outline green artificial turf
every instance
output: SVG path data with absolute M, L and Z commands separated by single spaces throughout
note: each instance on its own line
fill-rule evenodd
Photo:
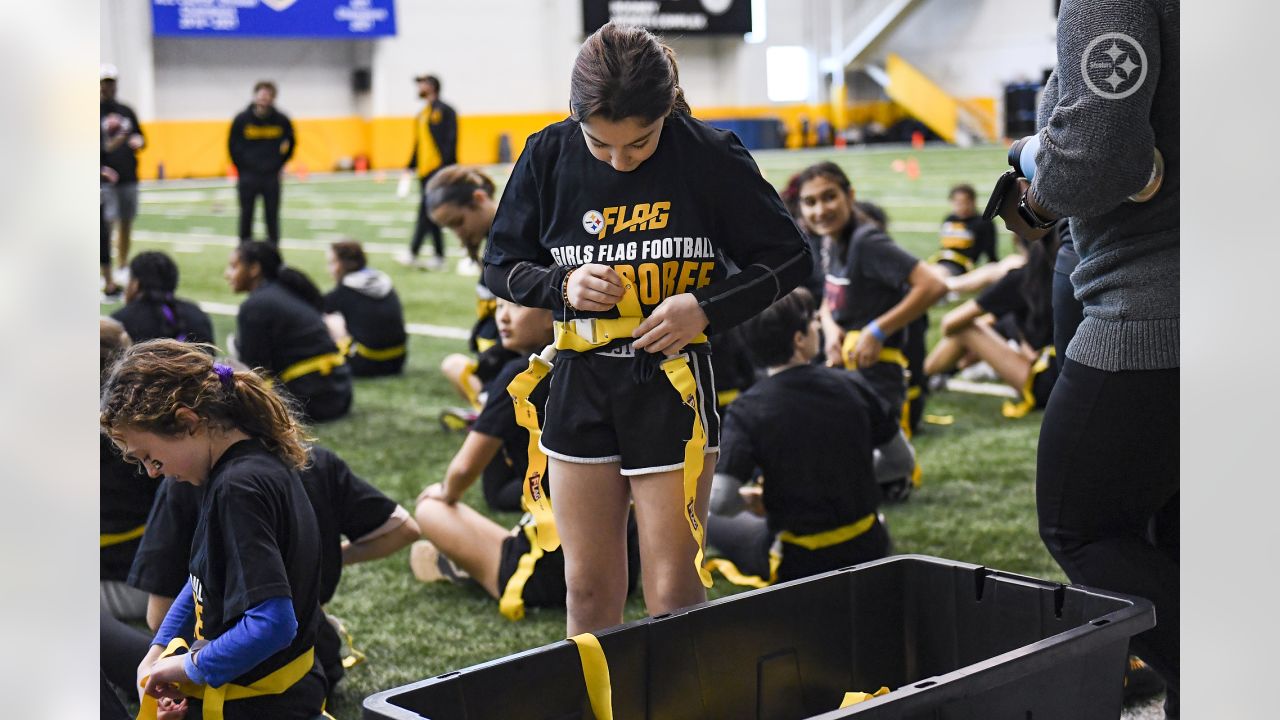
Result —
M 943 393 L 930 398 L 927 413 L 954 417 L 952 426 L 924 425 L 914 441 L 924 470 L 923 486 L 905 503 L 884 507 L 897 552 L 929 554 L 1060 581 L 1066 580 L 1037 537 L 1034 500 L 1034 467 L 1040 412 L 1015 421 L 1000 416 L 1000 398 Z M 497 604 L 478 589 L 417 583 L 409 571 L 407 550 L 387 559 L 346 569 L 337 595 L 327 610 L 345 621 L 368 660 L 349 672 L 330 711 L 341 720 L 359 718 L 361 700 L 371 693 L 564 638 L 564 611 L 530 610 L 525 620 L 513 624 L 497 614 Z M 405 306 L 407 321 L 467 329 L 474 318 L 474 277 L 406 269 L 392 261 L 391 251 L 406 247 L 416 211 L 414 199 L 396 199 L 393 179 L 381 182 L 370 176 L 288 182 L 284 190 L 282 227 L 287 262 L 307 272 L 323 289 L 333 285 L 325 273 L 324 246 L 345 235 L 365 242 L 373 265 L 390 273 Z M 462 436 L 445 432 L 436 421 L 441 409 L 461 404 L 437 370 L 446 353 L 465 352 L 464 340 L 413 336 L 405 375 L 396 378 L 357 380 L 355 405 L 350 417 L 314 428 L 314 434 L 348 461 L 355 471 L 408 508 L 423 486 L 440 480 Z M 969 182 L 979 189 L 979 205 L 1004 164 L 1003 147 L 915 149 L 896 147 L 871 151 L 803 151 L 758 153 L 757 161 L 775 187 L 810 163 L 831 158 L 849 172 L 860 200 L 875 201 L 889 213 L 891 234 L 906 250 L 925 258 L 937 248 L 937 228 L 948 211 L 946 192 L 954 183 Z M 234 305 L 242 299 L 231 294 L 220 277 L 236 231 L 235 188 L 220 181 L 155 183 L 144 187 L 133 252 L 156 248 L 171 253 L 182 270 L 179 296 Z M 488 512 L 476 485 L 467 493 L 466 502 L 509 527 L 517 516 Z M 918 180 L 894 170 L 894 161 L 916 159 L 920 168 Z M 219 339 L 234 327 L 232 316 L 214 315 Z M 932 310 L 930 344 L 938 338 L 937 324 L 946 308 Z M 641 599 L 628 604 L 627 619 L 644 616 Z M 738 591 L 719 579 L 712 598 Z M 1001 229 L 1000 254 L 1012 251 L 1010 236 Z M 508 170 L 498 167 L 491 172 L 501 188 Z M 457 241 L 448 237 L 451 257 L 461 257 Z

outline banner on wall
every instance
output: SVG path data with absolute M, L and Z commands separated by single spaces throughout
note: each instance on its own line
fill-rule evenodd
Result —
M 657 34 L 668 35 L 708 34 L 741 35 L 752 31 L 751 0 L 583 0 L 584 33 L 589 34 L 611 21 L 621 24 L 642 26 Z
M 307 38 L 353 39 L 396 35 L 394 0 L 152 0 L 153 31 L 156 36 Z

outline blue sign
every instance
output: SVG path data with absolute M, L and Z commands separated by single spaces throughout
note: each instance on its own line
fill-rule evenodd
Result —
M 153 31 L 156 36 L 315 38 L 352 39 L 396 35 L 394 0 L 152 0 Z

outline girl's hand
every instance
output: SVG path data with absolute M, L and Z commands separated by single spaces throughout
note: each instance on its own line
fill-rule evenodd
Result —
M 185 697 L 178 687 L 177 683 L 189 681 L 183 666 L 183 655 L 173 655 L 156 661 L 150 666 L 147 684 L 144 690 L 146 694 L 156 698 L 168 698 L 176 702 L 182 701 Z
M 845 334 L 842 329 L 836 332 L 829 332 L 825 333 L 826 344 L 825 351 L 826 367 L 844 367 L 843 349 L 844 338 Z
M 632 336 L 639 339 L 632 344 L 636 350 L 645 350 L 651 353 L 663 353 L 670 356 L 677 354 L 709 325 L 709 321 L 694 295 L 690 293 L 682 293 L 667 298 L 658 305 L 652 314 L 633 331 Z
M 574 269 L 569 276 L 567 287 L 568 299 L 573 308 L 582 311 L 596 312 L 610 310 L 621 300 L 624 291 L 622 278 L 610 267 L 602 264 L 587 264 Z
M 419 495 L 415 504 L 428 500 L 434 500 L 443 502 L 449 505 L 454 505 L 457 500 L 448 498 L 445 488 L 444 483 L 433 483 L 425 488 Z
M 763 487 L 757 484 L 750 484 L 739 487 L 739 494 L 743 501 L 748 512 L 760 517 L 765 517 L 767 514 L 763 501 Z
M 878 362 L 883 345 L 874 335 L 867 331 L 859 333 L 858 339 L 851 353 L 851 359 L 855 367 L 859 369 L 870 367 Z
M 187 712 L 187 701 L 184 697 L 181 701 L 174 701 L 164 696 L 157 701 L 157 720 L 183 720 Z

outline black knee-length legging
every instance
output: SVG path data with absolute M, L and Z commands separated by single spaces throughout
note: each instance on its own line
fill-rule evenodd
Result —
M 1073 582 L 1148 598 L 1155 604 L 1157 627 L 1133 639 L 1132 650 L 1163 676 L 1176 697 L 1179 674 L 1179 370 L 1105 372 L 1066 359 L 1045 413 L 1040 436 L 1037 466 L 1037 504 L 1040 534 L 1046 546 Z

